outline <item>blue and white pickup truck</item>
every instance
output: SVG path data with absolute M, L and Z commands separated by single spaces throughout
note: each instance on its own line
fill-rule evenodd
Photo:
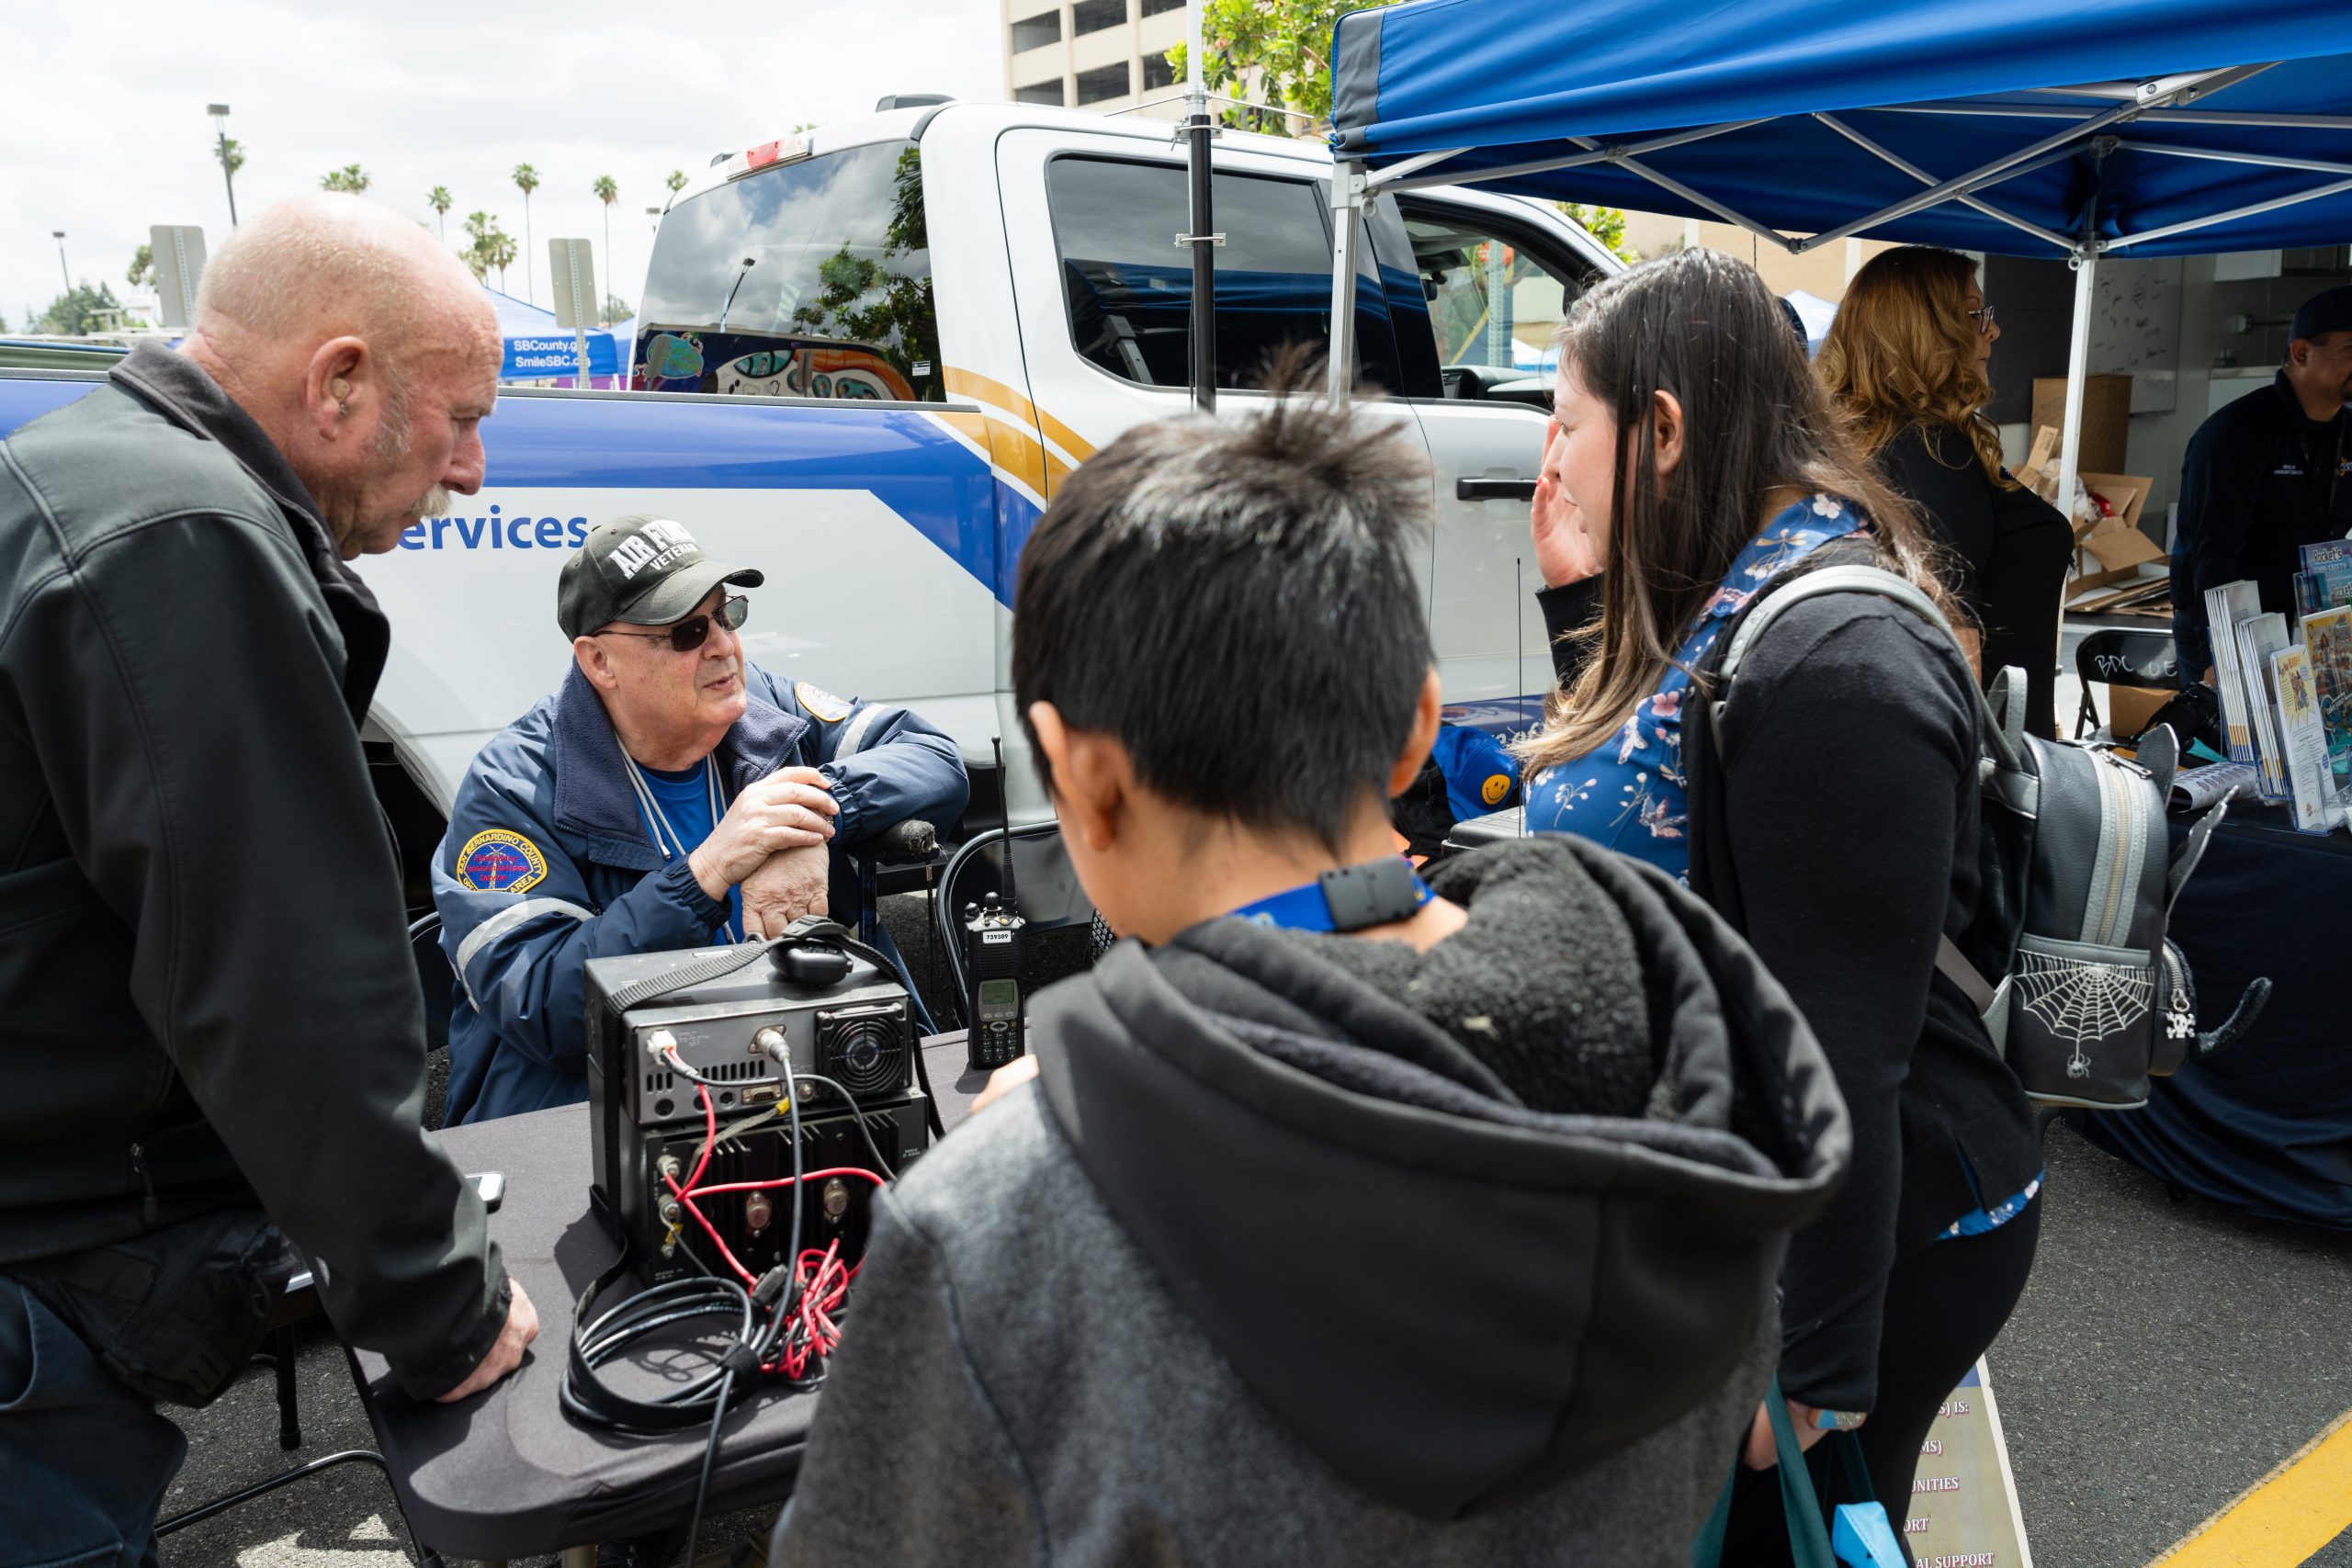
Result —
M 955 737 L 976 767 L 1006 738 L 1011 806 L 1017 819 L 1046 813 L 1021 750 L 1008 688 L 1010 601 L 1020 545 L 1069 470 L 1129 425 L 1186 411 L 1188 267 L 1183 157 L 1164 126 L 1023 106 L 960 103 L 887 111 L 719 159 L 663 215 L 643 290 L 628 391 L 509 390 L 486 427 L 487 484 L 458 514 L 426 520 L 391 552 L 359 564 L 390 615 L 395 640 L 368 728 L 405 820 L 447 807 L 479 746 L 559 682 L 570 652 L 552 618 L 557 569 L 594 522 L 649 511 L 684 520 L 713 555 L 767 571 L 746 636 L 752 661 L 830 690 L 911 705 Z M 1554 209 L 1517 198 L 1433 188 L 1379 201 L 1359 285 L 1358 363 L 1387 396 L 1380 407 L 1431 456 L 1437 525 L 1426 571 L 1430 619 L 1453 716 L 1492 726 L 1515 720 L 1549 677 L 1526 542 L 1526 503 L 1540 456 L 1555 333 L 1566 304 L 1616 259 Z M 1329 162 L 1314 144 L 1227 132 L 1215 152 L 1219 380 L 1245 387 L 1278 345 L 1329 336 Z M 0 434 L 83 394 L 93 376 L 0 369 Z M 402 843 L 429 851 L 433 834 L 411 829 Z

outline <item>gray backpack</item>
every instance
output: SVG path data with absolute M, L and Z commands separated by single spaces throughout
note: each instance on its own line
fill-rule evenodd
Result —
M 2127 1111 L 2146 1105 L 2151 1079 L 2221 1049 L 2249 1027 L 2268 997 L 2269 980 L 2255 979 L 2221 1029 L 2200 1034 L 2189 966 L 2166 932 L 2169 912 L 2228 807 L 2225 800 L 2197 819 L 2176 852 L 2169 843 L 2165 811 L 2179 752 L 2170 728 L 2153 728 L 2141 739 L 2135 761 L 2105 746 L 2058 741 L 2023 734 L 2024 672 L 2002 670 L 1985 698 L 1979 844 L 1982 893 L 1974 922 L 1960 940 L 1943 937 L 1936 968 L 1969 998 L 2031 1100 L 2048 1105 Z M 1735 619 L 1724 641 L 1710 710 L 1715 731 L 1739 664 L 1761 632 L 1792 605 L 1821 593 L 1868 592 L 1899 603 L 1936 626 L 1951 629 L 1932 601 L 1906 580 L 1873 565 L 1846 564 L 1798 571 L 1759 593 Z

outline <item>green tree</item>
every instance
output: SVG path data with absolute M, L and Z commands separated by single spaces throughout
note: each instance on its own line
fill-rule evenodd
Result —
M 610 175 L 599 175 L 592 184 L 592 193 L 604 207 L 605 262 L 608 279 L 611 276 L 612 257 L 610 239 L 610 211 L 617 198 L 618 191 L 616 182 Z M 608 309 L 604 318 L 604 325 L 618 318 L 611 315 Z M 611 303 L 609 295 L 606 303 Z
M 0 333 L 7 333 L 10 330 L 6 319 L 4 315 L 0 315 Z
M 430 191 L 427 198 L 428 204 L 436 214 L 437 231 L 442 242 L 446 243 L 446 215 L 454 204 L 453 197 L 446 186 L 436 185 Z
M 501 227 L 495 215 L 485 211 L 478 210 L 467 216 L 463 225 L 469 238 L 469 247 L 458 254 L 479 279 L 486 279 L 488 271 L 499 270 L 502 291 L 504 284 L 503 270 L 517 257 L 514 243 Z
M 1583 228 L 1622 260 L 1635 265 L 1644 259 L 1638 249 L 1631 245 L 1625 239 L 1626 218 L 1623 209 L 1606 207 L 1592 207 L 1572 202 L 1560 202 L 1555 204 L 1565 215 Z
M 532 254 L 530 216 L 530 195 L 542 182 L 531 164 L 524 163 L 515 166 L 511 176 L 524 197 L 526 215 L 526 235 L 523 254 L 526 263 L 526 300 L 535 302 L 535 263 Z
M 632 314 L 633 307 L 629 301 L 615 294 L 607 293 L 605 302 L 605 323 L 608 325 L 627 320 Z M 5 326 L 0 326 L 0 331 L 5 331 Z
M 1330 62 L 1327 56 L 1337 18 L 1342 12 L 1395 5 L 1398 0 L 1195 0 L 1204 5 L 1203 39 L 1208 55 L 1204 74 L 1207 90 L 1263 106 L 1223 110 L 1223 121 L 1233 128 L 1306 136 L 1328 128 L 1332 95 Z M 1186 47 L 1179 44 L 1165 54 L 1179 84 L 1189 80 Z
M 141 243 L 137 248 L 126 274 L 128 283 L 134 288 L 155 282 L 155 272 L 153 260 L 152 243 Z
M 674 170 L 663 180 L 667 189 L 673 194 L 684 188 L 688 182 L 688 177 L 683 170 Z
M 232 177 L 242 169 L 245 163 L 245 153 L 240 141 L 235 138 L 217 139 L 213 150 L 217 160 L 223 162 L 226 171 Z
M 29 330 L 35 333 L 80 336 L 96 325 L 99 310 L 117 310 L 121 303 L 103 282 L 95 288 L 85 282 L 57 297 L 41 315 L 30 323 Z
M 372 182 L 360 164 L 355 163 L 323 175 L 319 183 L 322 190 L 357 195 L 365 192 Z
M 919 148 L 908 147 L 897 161 L 891 216 L 880 258 L 855 255 L 846 245 L 818 265 L 818 291 L 793 311 L 792 327 L 811 335 L 860 344 L 877 350 L 922 397 L 927 378 L 916 375 L 917 363 L 939 366 L 936 316 L 928 258 Z

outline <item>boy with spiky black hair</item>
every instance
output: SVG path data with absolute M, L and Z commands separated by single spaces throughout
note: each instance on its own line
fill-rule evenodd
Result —
M 1804 1023 L 1737 940 L 1663 875 L 1566 838 L 1505 845 L 1448 863 L 1425 885 L 1396 853 L 1385 805 L 1428 755 L 1441 705 L 1412 559 L 1426 547 L 1430 480 L 1392 416 L 1281 398 L 1239 420 L 1178 420 L 1131 430 L 1074 473 L 1023 548 L 1012 646 L 1015 700 L 1079 878 L 1122 940 L 1094 970 L 1042 992 L 1031 1009 L 1032 1056 L 1000 1074 L 979 1112 L 879 1198 L 873 1238 L 775 1562 L 1684 1563 L 1765 1387 L 1777 1338 L 1771 1294 L 1785 1235 L 1826 1202 L 1845 1164 L 1845 1112 Z

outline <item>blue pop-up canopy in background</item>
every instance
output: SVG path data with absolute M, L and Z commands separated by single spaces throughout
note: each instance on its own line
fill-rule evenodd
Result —
M 2061 6 L 2043 0 L 1758 0 L 1693 5 L 1678 0 L 1424 0 L 1342 17 L 1335 32 L 1334 151 L 1378 171 L 1419 155 L 1463 150 L 1429 166 L 1430 176 L 1542 197 L 1762 225 L 1786 235 L 1822 234 L 1856 223 L 1874 237 L 2027 255 L 2062 255 L 2080 242 L 2096 191 L 2095 233 L 2110 254 L 2143 256 L 2313 244 L 2352 236 L 2352 6 L 2340 0 L 2079 0 Z M 2016 223 L 1947 197 L 1909 214 L 1880 216 L 1944 183 L 1989 169 L 1973 192 Z M 1486 177 L 1484 172 L 1577 156 L 1590 163 Z M 1641 145 L 1712 128 L 1713 133 L 1641 151 Z
M 579 368 L 574 333 L 560 326 L 553 312 L 485 287 L 485 291 L 494 307 L 504 344 L 501 380 L 532 380 L 577 376 Z M 609 377 L 618 373 L 619 358 L 611 332 L 593 328 L 586 333 L 590 375 Z

